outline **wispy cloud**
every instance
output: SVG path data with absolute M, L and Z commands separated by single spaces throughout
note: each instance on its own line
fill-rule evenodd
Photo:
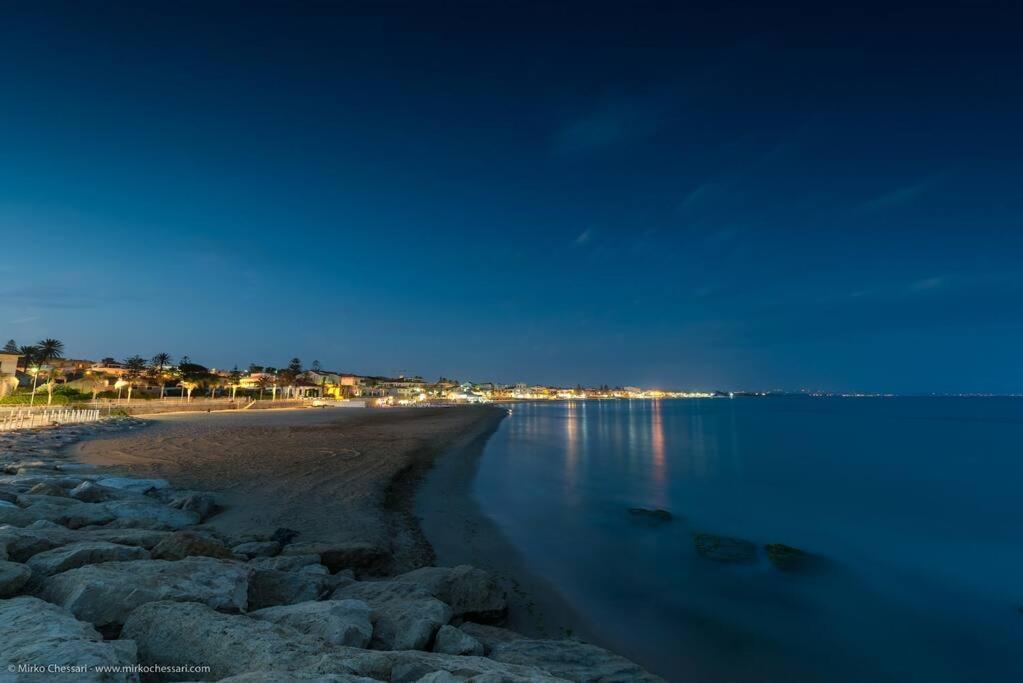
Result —
M 896 189 L 877 196 L 864 202 L 859 206 L 860 210 L 868 212 L 877 211 L 899 207 L 913 203 L 933 185 L 933 180 L 924 180 L 919 182 Z
M 583 231 L 575 238 L 574 243 L 577 246 L 581 246 L 586 244 L 590 242 L 592 238 L 592 230 L 588 228 Z
M 946 279 L 942 277 L 930 277 L 916 281 L 910 284 L 909 289 L 914 292 L 925 292 L 937 289 L 941 287 L 945 284 Z
M 555 136 L 554 147 L 557 152 L 566 154 L 587 153 L 646 138 L 658 130 L 661 125 L 662 119 L 657 107 L 639 99 L 631 99 L 604 105 L 570 122 L 559 130 Z
M 714 200 L 721 192 L 721 187 L 719 183 L 707 182 L 701 184 L 689 192 L 678 205 L 677 210 L 680 212 L 686 212 L 701 207 Z

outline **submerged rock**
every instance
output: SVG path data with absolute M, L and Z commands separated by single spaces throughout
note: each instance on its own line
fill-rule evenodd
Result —
M 694 536 L 694 544 L 697 552 L 703 557 L 717 562 L 739 564 L 751 564 L 756 561 L 757 549 L 753 543 L 745 540 L 700 533 Z
M 673 514 L 666 510 L 658 508 L 648 508 L 634 507 L 628 509 L 628 513 L 633 516 L 656 522 L 667 522 L 673 519 Z
M 778 569 L 788 571 L 800 569 L 806 565 L 811 555 L 800 549 L 780 543 L 766 544 L 764 547 L 769 559 Z

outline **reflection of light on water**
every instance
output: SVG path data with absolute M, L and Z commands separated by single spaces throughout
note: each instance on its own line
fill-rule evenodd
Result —
M 566 405 L 567 414 L 566 419 L 566 445 L 565 470 L 566 488 L 574 490 L 576 483 L 578 468 L 579 434 L 579 427 L 577 423 L 576 406 L 574 402 L 568 402 Z
M 664 429 L 661 411 L 661 400 L 653 400 L 651 407 L 651 428 L 652 472 L 652 478 L 657 487 L 661 504 L 664 504 L 663 497 L 666 476 L 666 463 Z

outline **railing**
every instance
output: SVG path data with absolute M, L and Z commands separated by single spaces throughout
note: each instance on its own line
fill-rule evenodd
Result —
M 48 409 L 24 409 L 10 410 L 5 414 L 0 415 L 0 431 L 7 431 L 71 423 L 92 422 L 100 420 L 100 409 L 90 409 L 46 408 Z

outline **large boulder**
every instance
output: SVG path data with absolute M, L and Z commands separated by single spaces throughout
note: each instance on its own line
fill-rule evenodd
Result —
M 201 674 L 167 674 L 164 680 L 218 680 L 251 672 L 254 681 L 320 680 L 311 675 L 364 676 L 379 681 L 412 683 L 433 672 L 446 670 L 462 680 L 481 675 L 480 680 L 508 683 L 564 682 L 536 668 L 505 664 L 478 657 L 461 657 L 425 652 L 376 652 L 338 646 L 334 647 L 291 628 L 247 617 L 222 614 L 196 603 L 154 602 L 140 607 L 130 614 L 121 635 L 137 642 L 139 662 L 146 665 L 188 666 L 210 666 L 210 672 Z
M 240 543 L 232 548 L 232 552 L 247 558 L 266 557 L 273 557 L 279 554 L 281 550 L 281 545 L 275 541 L 251 541 L 253 542 Z
M 182 493 L 172 497 L 168 503 L 170 507 L 193 512 L 199 515 L 200 519 L 204 520 L 216 511 L 217 506 L 215 497 L 211 494 L 195 492 Z
M 41 521 L 24 528 L 0 527 L 0 558 L 5 552 L 12 561 L 24 562 L 38 553 L 73 543 L 85 541 L 104 541 L 121 545 L 130 545 L 149 549 L 155 546 L 168 532 L 134 529 L 83 529 L 71 531 L 63 527 L 56 527 L 48 523 L 44 529 Z
M 82 502 L 95 503 L 103 502 L 109 500 L 119 497 L 118 490 L 100 485 L 91 481 L 84 481 L 69 491 L 68 496 Z
M 6 561 L 0 561 L 0 598 L 10 597 L 18 594 L 18 593 L 32 577 L 32 569 L 24 564 Z
M 190 531 L 179 531 L 164 537 L 152 550 L 153 559 L 178 560 L 188 557 L 204 556 L 225 559 L 233 559 L 234 555 L 224 544 L 213 538 Z
M 91 540 L 100 540 L 123 545 L 130 545 L 144 548 L 150 550 L 160 543 L 169 533 L 168 531 L 130 528 L 121 529 L 115 528 L 102 528 L 98 529 L 80 530 L 76 538 L 85 538 Z
M 317 554 L 322 564 L 328 567 L 332 574 L 347 569 L 353 570 L 357 576 L 382 576 L 387 574 L 392 563 L 392 556 L 385 550 L 372 544 L 355 542 L 338 544 L 312 543 L 289 544 L 283 550 L 283 554 Z
M 314 554 L 309 554 L 305 555 L 281 555 L 274 557 L 258 557 L 250 560 L 249 564 L 255 568 L 280 571 L 298 571 L 310 567 L 321 567 L 325 570 L 327 569 L 321 565 L 319 556 Z
M 171 600 L 202 603 L 212 608 L 229 612 L 239 612 L 248 609 L 248 583 L 253 571 L 244 564 L 202 557 L 191 557 L 180 561 L 144 560 L 89 565 L 67 571 L 49 578 L 42 597 L 69 610 L 78 618 L 104 628 L 119 626 L 136 607 L 150 602 Z
M 217 683 L 380 683 L 375 679 L 346 674 L 313 673 L 295 672 L 269 671 L 267 672 L 250 672 L 222 679 Z
M 196 512 L 172 508 L 156 502 L 142 499 L 143 500 L 125 500 L 111 501 L 104 504 L 109 513 L 127 525 L 137 528 L 162 529 L 177 530 L 198 524 L 200 520 L 199 516 Z
M 468 565 L 461 565 L 453 568 L 433 567 L 425 567 L 398 576 L 393 580 L 410 582 L 424 587 L 432 595 L 450 606 L 456 618 L 464 620 L 493 623 L 503 621 L 507 612 L 507 605 L 505 593 L 491 575 L 485 571 Z
M 253 610 L 282 605 L 287 605 L 319 599 L 328 593 L 332 584 L 327 576 L 305 572 L 285 572 L 251 568 L 252 574 L 249 582 L 248 593 L 248 606 Z
M 150 602 L 134 610 L 126 620 L 121 636 L 137 642 L 140 663 L 151 665 L 184 666 L 210 666 L 210 672 L 164 676 L 166 680 L 215 680 L 252 671 L 273 672 L 306 669 L 325 646 L 322 642 L 303 635 L 291 628 L 243 616 L 231 616 L 218 613 L 201 603 Z
M 372 636 L 371 609 L 365 602 L 358 600 L 328 600 L 317 602 L 307 602 L 291 605 L 272 607 L 248 613 L 251 618 L 267 621 L 292 628 L 300 632 L 320 639 L 328 644 L 363 648 L 367 646 Z
M 364 600 L 373 610 L 374 632 L 370 647 L 386 650 L 421 650 L 427 647 L 440 626 L 448 623 L 453 615 L 451 608 L 443 602 L 433 597 L 429 591 L 414 583 L 399 581 L 365 581 L 349 583 L 335 590 L 331 599 L 351 599 Z
M 394 683 L 415 683 L 432 674 L 441 674 L 432 680 L 450 681 L 452 677 L 457 681 L 470 681 L 484 683 L 567 683 L 566 679 L 554 676 L 538 667 L 500 663 L 484 657 L 456 656 L 430 652 L 402 651 L 384 652 L 355 650 L 343 663 L 347 670 L 357 674 Z M 325 656 L 319 664 L 319 670 L 331 670 L 326 667 L 336 667 L 336 657 Z M 451 677 L 445 677 L 442 673 L 448 673 Z
M 86 565 L 107 562 L 149 559 L 149 552 L 142 548 L 122 545 L 101 541 L 84 541 L 63 546 L 36 554 L 30 558 L 27 563 L 37 574 L 49 576 Z
M 503 628 L 495 626 L 466 622 L 458 628 L 482 644 L 487 655 L 496 646 L 503 643 L 526 638 L 522 634 Z
M 102 479 L 95 482 L 104 487 L 143 494 L 152 491 L 169 488 L 169 482 L 163 479 L 140 479 L 124 477 L 111 477 Z
M 41 517 L 16 505 L 5 502 L 0 502 L 0 525 L 8 525 L 16 527 L 23 527 L 27 526 Z
M 477 640 L 465 632 L 450 625 L 444 625 L 438 630 L 433 647 L 433 651 L 446 654 L 469 656 L 481 656 L 485 654 L 483 645 Z
M 134 644 L 128 641 L 116 641 L 104 642 L 100 634 L 90 625 L 77 620 L 63 609 L 33 597 L 24 596 L 8 600 L 0 600 L 0 671 L 10 672 L 18 667 L 41 667 L 44 672 L 48 666 L 86 667 L 69 676 L 68 680 L 114 682 L 138 681 L 137 673 L 100 673 L 95 671 L 96 667 L 128 666 L 136 663 Z M 4 681 L 39 680 L 48 674 L 29 674 L 7 673 Z
M 60 486 L 53 482 L 40 482 L 29 489 L 27 493 L 34 495 L 44 495 L 58 497 L 67 497 L 67 492 Z
M 499 644 L 492 648 L 488 657 L 500 662 L 528 666 L 536 666 L 556 676 L 580 683 L 663 683 L 663 679 L 649 673 L 632 661 L 596 646 L 572 640 L 536 640 L 523 638 Z

